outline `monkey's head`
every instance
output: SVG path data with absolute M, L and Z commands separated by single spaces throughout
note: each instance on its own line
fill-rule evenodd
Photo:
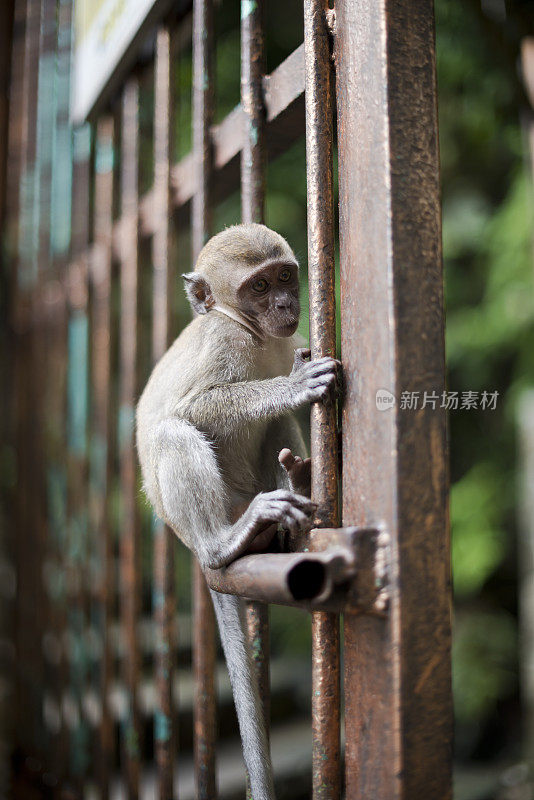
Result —
M 199 314 L 205 314 L 213 310 L 218 310 L 240 320 L 261 338 L 291 336 L 297 328 L 300 312 L 298 272 L 298 264 L 293 252 L 283 237 L 263 225 L 258 224 L 234 225 L 209 240 L 200 253 L 194 271 L 183 276 L 188 297 L 194 311 Z

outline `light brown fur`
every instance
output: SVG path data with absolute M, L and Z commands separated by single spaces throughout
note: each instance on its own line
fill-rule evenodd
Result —
M 310 529 L 315 508 L 305 494 L 309 486 L 310 462 L 294 457 L 291 451 L 303 453 L 304 443 L 292 411 L 304 404 L 326 399 L 335 381 L 337 362 L 330 358 L 308 361 L 309 351 L 295 350 L 300 343 L 294 334 L 299 318 L 298 267 L 293 251 L 281 236 L 261 225 L 231 227 L 211 239 L 201 252 L 194 272 L 184 276 L 187 292 L 196 315 L 154 369 L 137 407 L 137 443 L 146 494 L 157 512 L 196 555 L 202 567 L 221 568 L 242 554 L 266 548 L 280 524 L 292 531 Z M 271 763 L 241 599 L 212 592 L 238 713 L 245 759 L 255 800 L 274 800 Z

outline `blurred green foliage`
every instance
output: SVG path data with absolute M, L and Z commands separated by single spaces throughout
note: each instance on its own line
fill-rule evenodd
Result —
M 520 116 L 524 102 L 516 63 L 519 51 L 519 24 L 515 13 L 524 3 L 508 3 L 508 17 L 498 22 L 486 16 L 476 3 L 440 0 L 436 4 L 438 81 L 443 192 L 443 239 L 446 283 L 448 380 L 451 391 L 499 391 L 496 411 L 453 411 L 450 416 L 452 557 L 455 600 L 453 679 L 460 755 L 494 755 L 499 747 L 518 744 L 519 728 L 506 730 L 494 741 L 488 741 L 487 729 L 504 722 L 503 709 L 517 706 L 518 678 L 516 531 L 517 517 L 516 477 L 518 473 L 516 415 L 518 395 L 534 381 L 534 311 L 532 271 L 532 187 L 525 168 Z

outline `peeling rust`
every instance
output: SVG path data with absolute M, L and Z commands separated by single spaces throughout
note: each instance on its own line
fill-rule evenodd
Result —
M 387 387 L 396 395 L 399 383 L 420 391 L 444 385 L 442 276 L 433 4 L 430 0 L 404 0 L 398 3 L 377 3 L 372 0 L 336 0 L 336 74 L 340 212 L 341 348 L 345 382 L 343 413 L 343 524 L 378 527 L 375 614 L 344 616 L 345 651 L 346 795 L 354 800 L 376 797 L 445 799 L 451 797 L 450 573 L 447 521 L 446 419 L 442 410 L 425 409 L 415 417 L 396 408 L 385 414 L 376 409 L 376 389 Z

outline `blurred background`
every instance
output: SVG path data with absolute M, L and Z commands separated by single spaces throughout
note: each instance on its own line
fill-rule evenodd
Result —
M 534 654 L 534 594 L 529 593 L 534 542 L 534 393 L 534 374 L 533 209 L 534 122 L 521 57 L 526 38 L 534 35 L 534 0 L 436 0 L 437 67 L 443 202 L 443 239 L 447 320 L 446 343 L 449 391 L 499 392 L 495 409 L 459 409 L 450 411 L 450 508 L 454 594 L 453 678 L 455 714 L 455 795 L 458 800 L 527 800 L 534 797 L 534 778 L 528 764 L 534 762 Z M 276 718 L 304 719 L 308 703 L 310 640 L 306 614 L 291 609 L 272 607 L 273 713 Z M 306 295 L 306 188 L 304 139 L 300 140 L 267 168 L 266 223 L 288 238 L 303 266 L 303 291 Z M 12 658 L 10 623 L 14 578 L 8 555 L 12 544 L 11 501 L 20 477 L 11 435 L 4 424 L 4 440 L 0 454 L 0 474 L 5 558 L 0 566 L 6 636 L 0 648 L 5 678 L 3 712 L 9 717 Z M 239 101 L 240 6 L 236 0 L 223 0 L 216 9 L 216 121 L 222 120 Z M 266 22 L 267 74 L 303 42 L 302 4 L 269 0 Z M 191 149 L 191 52 L 186 46 L 177 58 L 174 78 L 177 92 L 174 161 Z M 153 174 L 152 137 L 153 103 L 152 78 L 149 67 L 141 76 L 140 193 L 150 188 Z M 13 277 L 11 271 L 13 247 L 7 213 L 5 217 L 2 266 L 3 375 L 8 375 Z M 191 589 L 188 553 L 179 546 L 176 564 L 182 647 L 179 659 L 184 669 L 188 666 L 187 636 Z M 143 605 L 150 610 L 151 540 L 152 514 L 139 495 L 142 523 Z M 214 231 L 240 220 L 240 200 L 237 192 L 215 208 Z M 178 273 L 190 270 L 190 242 L 184 233 L 174 245 Z M 187 323 L 189 314 L 181 286 L 176 283 L 174 302 L 177 329 Z M 141 324 L 150 325 L 149 292 L 141 309 Z M 9 380 L 2 387 L 5 416 L 10 406 Z M 116 517 L 120 490 L 117 482 L 111 488 Z M 235 734 L 234 722 L 222 723 L 222 735 Z M 232 714 L 226 688 L 224 720 Z M 530 87 L 534 89 L 534 60 L 531 56 Z M 302 332 L 307 336 L 307 318 L 303 313 Z M 153 55 L 149 42 L 146 61 Z

